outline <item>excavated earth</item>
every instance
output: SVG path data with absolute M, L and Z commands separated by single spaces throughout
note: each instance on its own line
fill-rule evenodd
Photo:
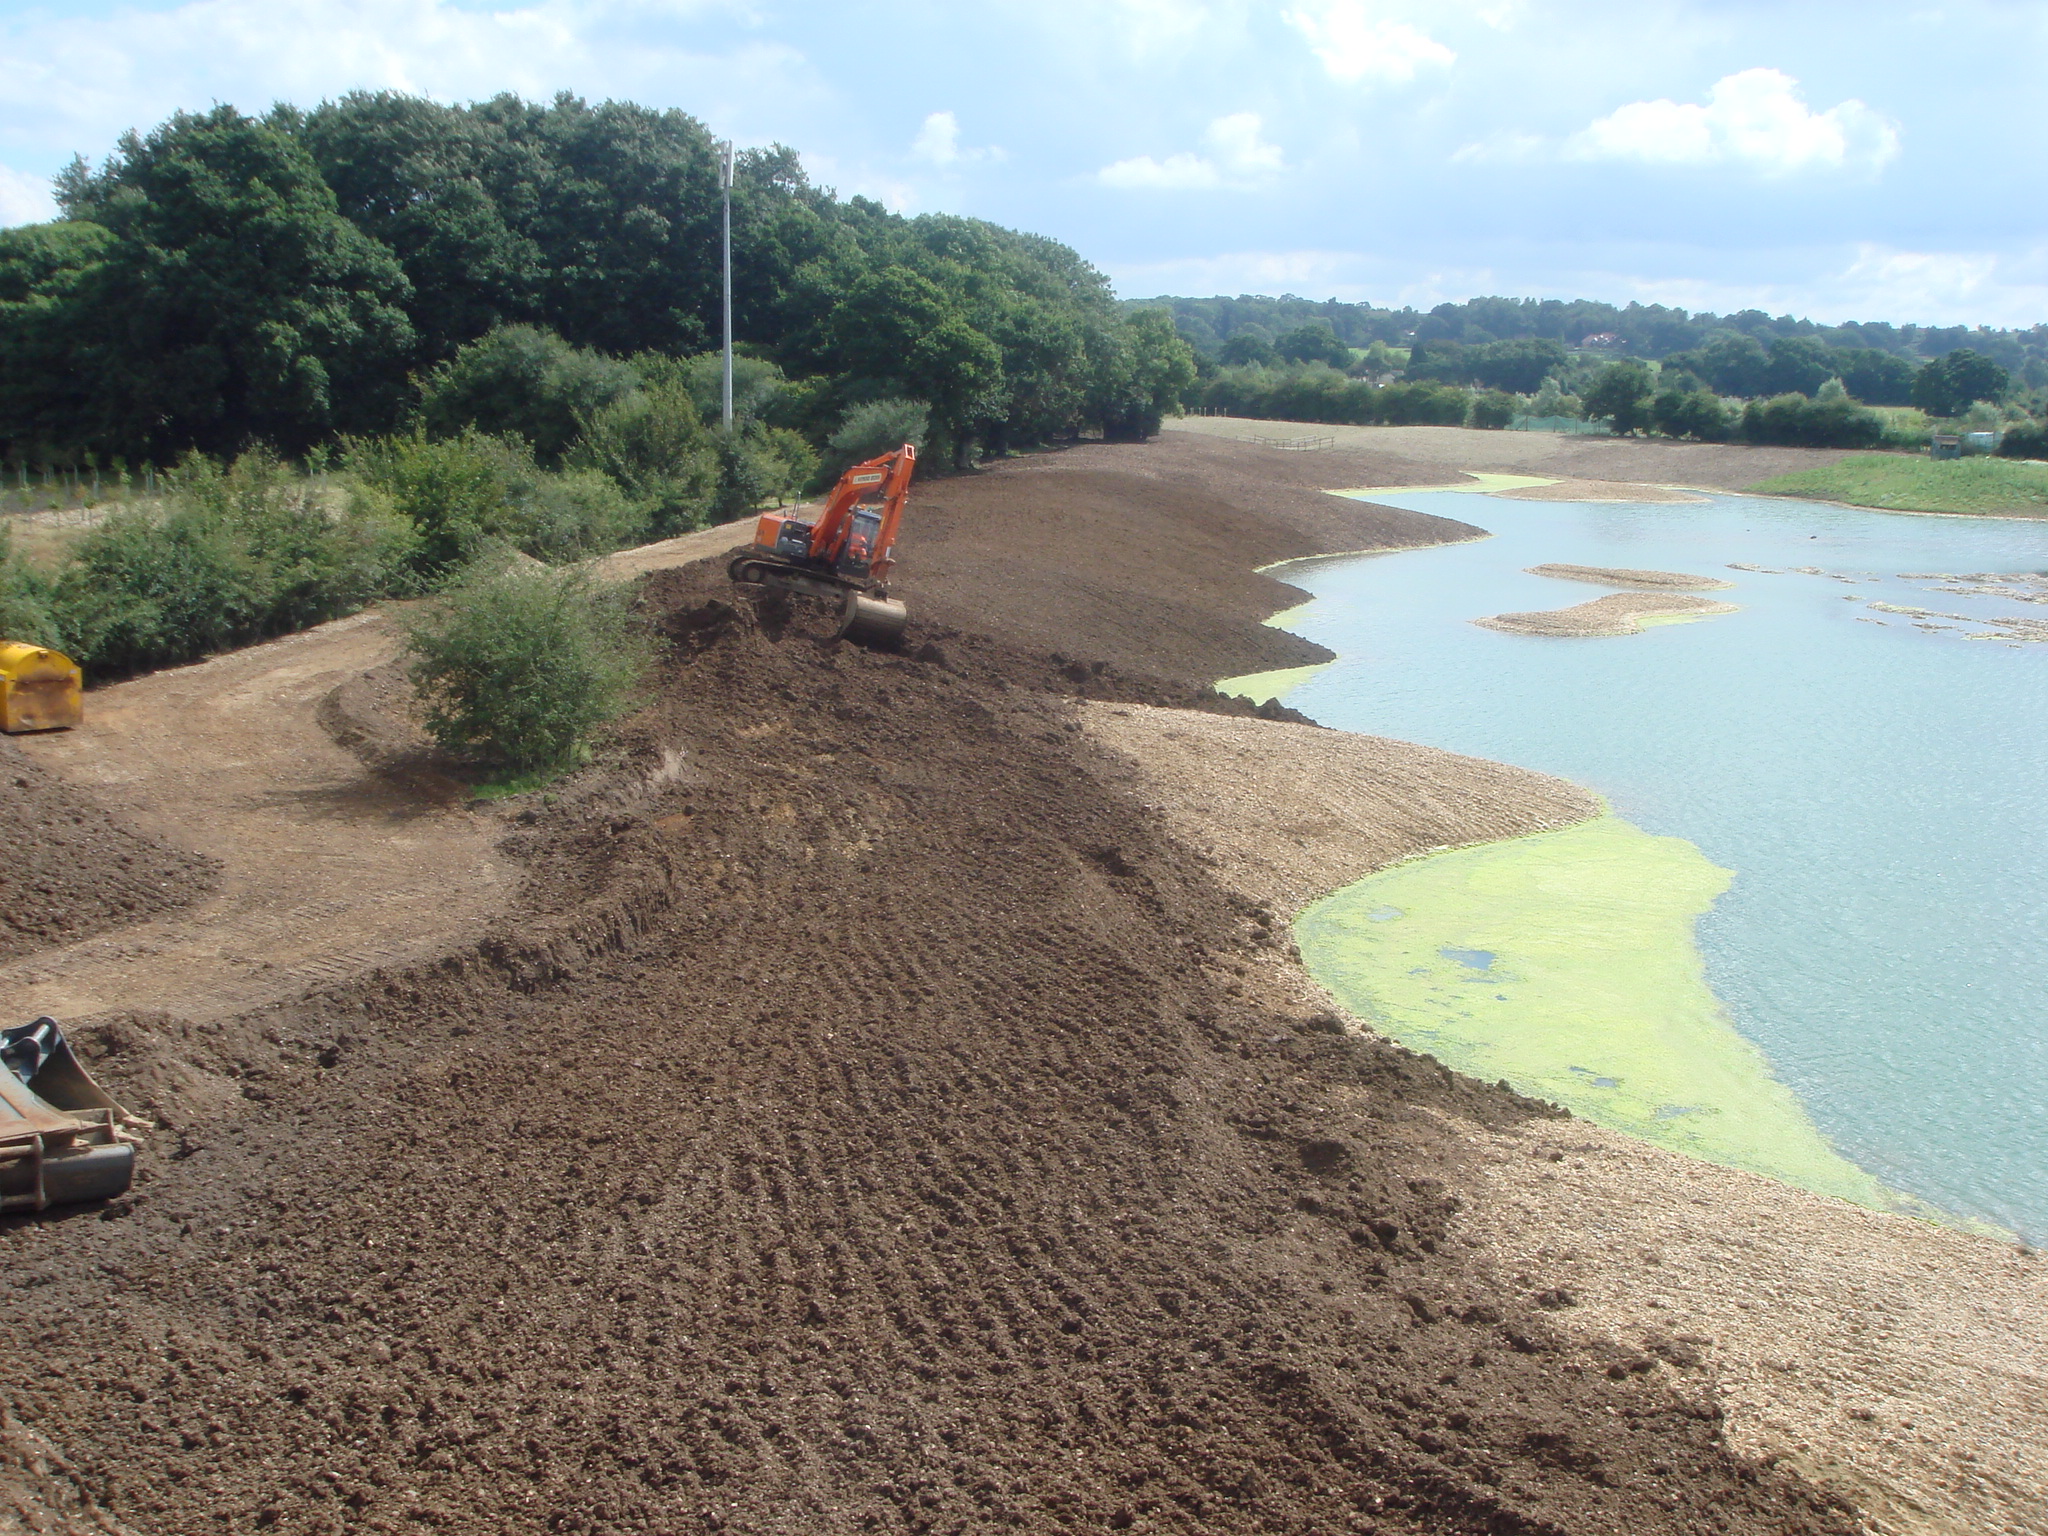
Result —
M 186 1532 L 1235 1532 L 1850 1533 L 1856 1522 L 1783 1472 L 1730 1451 L 1696 1340 L 1607 1349 L 1559 1326 L 1561 1298 L 1491 1269 L 1458 1228 L 1493 1137 L 1557 1113 L 1340 1026 L 1259 986 L 1286 938 L 1145 802 L 1082 727 L 1080 699 L 1231 710 L 1206 679 L 1317 660 L 1313 647 L 1257 623 L 1296 595 L 1251 567 L 1293 555 L 1469 537 L 1463 525 L 1319 496 L 1298 456 L 1180 438 L 1138 447 L 1083 447 L 920 488 L 900 574 L 915 619 L 900 655 L 825 640 L 810 615 L 738 602 L 714 565 L 654 573 L 641 590 L 670 647 L 646 708 L 624 725 L 609 765 L 507 815 L 505 851 L 525 872 L 517 901 L 479 945 L 182 1032 L 185 1070 L 237 1091 L 185 1098 L 130 1048 L 151 1021 L 107 1016 L 78 1032 L 109 1084 L 159 1106 L 135 1195 L 110 1207 L 0 1223 L 0 1451 L 18 1530 Z M 1355 485 L 1389 477 L 1362 452 L 1340 472 Z
M 105 808 L 26 757 L 15 743 L 0 737 L 0 918 L 0 961 L 98 934 L 157 914 L 177 910 L 213 887 L 216 865 L 205 856 L 171 848 L 109 816 Z

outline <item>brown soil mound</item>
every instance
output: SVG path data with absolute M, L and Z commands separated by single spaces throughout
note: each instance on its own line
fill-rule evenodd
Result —
M 1731 588 L 1736 584 L 1723 578 L 1654 570 L 1594 567 L 1561 563 L 1548 563 L 1526 568 L 1529 574 L 1612 586 L 1680 590 L 1718 590 Z
M 1516 634 L 1564 637 L 1600 637 L 1636 634 L 1644 627 L 1639 621 L 1643 616 L 1710 615 L 1737 611 L 1736 605 L 1668 592 L 1632 592 L 1615 594 L 1564 609 L 1501 614 L 1472 621 L 1479 626 Z
M 1099 450 L 932 488 L 919 510 L 940 549 L 918 569 L 906 651 L 879 655 L 813 637 L 805 618 L 736 606 L 716 570 L 655 575 L 648 590 L 675 648 L 659 694 L 625 741 L 634 761 L 688 764 L 651 803 L 533 806 L 511 845 L 529 869 L 521 915 L 470 954 L 223 1024 L 194 1044 L 246 1097 L 156 1146 L 124 1219 L 11 1223 L 0 1321 L 22 1362 L 0 1381 L 15 1417 L 64 1450 L 80 1488 L 140 1530 L 553 1532 L 1843 1532 L 1847 1518 L 1725 1447 L 1706 1377 L 1684 1360 L 1571 1344 L 1514 1277 L 1492 1273 L 1448 1233 L 1475 1171 L 1469 1127 L 1512 1129 L 1543 1109 L 1260 1000 L 1244 980 L 1279 943 L 1270 916 L 1226 890 L 1086 742 L 1072 695 L 1170 705 L 1200 698 L 1199 677 L 1273 662 L 1252 617 L 1277 605 L 1242 557 L 1315 534 L 1247 511 L 1233 559 L 1215 497 L 1191 503 L 1151 450 Z M 1068 559 L 1106 594 L 1092 608 L 1062 594 L 1044 529 L 1077 501 L 1108 514 L 1067 524 Z M 1202 599 L 1163 636 L 1132 614 L 1170 614 L 1178 593 Z
M 122 825 L 101 806 L 30 761 L 15 743 L 0 737 L 0 959 L 11 959 L 97 934 L 185 905 L 214 887 L 218 869 L 212 860 L 160 844 Z

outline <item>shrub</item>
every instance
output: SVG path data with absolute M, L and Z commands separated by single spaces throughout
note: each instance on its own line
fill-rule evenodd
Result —
M 849 465 L 871 459 L 909 442 L 921 451 L 928 438 L 929 407 L 922 401 L 891 397 L 856 405 L 847 411 L 838 429 L 826 440 L 830 452 L 825 465 L 835 477 Z
M 512 485 L 510 532 L 515 546 L 528 555 L 552 563 L 580 560 L 638 542 L 647 527 L 646 516 L 609 477 L 592 470 L 577 469 L 558 473 L 539 471 Z
M 639 391 L 604 406 L 583 422 L 579 438 L 567 457 L 570 465 L 603 472 L 637 503 L 650 532 L 660 538 L 701 526 L 709 519 L 720 465 L 711 434 L 705 431 L 688 385 L 680 378 L 658 379 Z
M 262 577 L 263 628 L 270 633 L 290 632 L 354 610 L 405 586 L 420 544 L 417 531 L 382 495 L 351 479 L 329 484 L 303 477 L 260 447 L 242 455 L 226 468 L 201 455 L 190 456 L 164 478 L 170 504 L 233 531 Z
M 1378 391 L 1374 404 L 1377 419 L 1390 424 L 1463 425 L 1469 409 L 1469 398 L 1466 390 L 1429 383 L 1404 383 L 1390 385 Z
M 1749 402 L 1742 415 L 1741 434 L 1749 442 L 1785 446 L 1841 448 L 1874 448 L 1885 436 L 1885 418 L 1847 399 L 1821 401 L 1790 393 Z
M 1517 412 L 1517 402 L 1513 396 L 1502 392 L 1489 390 L 1473 394 L 1467 424 L 1479 429 L 1499 430 L 1508 428 Z
M 721 351 L 708 351 L 681 360 L 646 354 L 634 360 L 649 382 L 680 383 L 692 397 L 700 420 L 707 424 L 722 424 L 723 356 Z M 782 372 L 773 362 L 736 353 L 734 360 L 734 420 L 757 420 L 768 416 L 786 388 Z
M 1582 395 L 1582 407 L 1588 420 L 1609 418 L 1617 434 L 1631 434 L 1649 422 L 1652 400 L 1651 375 L 1647 366 L 1639 360 L 1627 359 L 1606 364 Z
M 420 417 L 429 435 L 442 439 L 474 431 L 495 436 L 514 434 L 528 441 L 541 464 L 554 465 L 577 437 L 582 420 L 640 387 L 641 377 L 633 366 L 595 351 L 579 349 L 551 331 L 528 325 L 501 326 L 466 346 L 424 380 Z
M 2007 429 L 1995 452 L 2002 457 L 2025 459 L 2048 459 L 2048 423 L 2029 421 L 2016 424 Z
M 651 640 L 622 590 L 600 586 L 582 569 L 561 570 L 515 561 L 476 574 L 406 622 L 407 669 L 429 733 L 447 752 L 524 776 L 562 771 L 588 759 L 590 736 L 600 725 L 622 713 L 652 657 Z
M 347 444 L 347 463 L 419 529 L 418 568 L 430 578 L 443 577 L 502 546 L 550 561 L 585 558 L 633 541 L 645 530 L 647 514 L 606 476 L 584 468 L 557 473 L 540 468 L 528 443 L 517 436 L 493 437 L 469 428 L 453 438 L 438 441 L 419 435 Z
M 57 616 L 55 585 L 49 578 L 16 556 L 12 547 L 12 527 L 0 521 L 0 639 L 22 642 L 62 650 L 66 649 L 65 637 Z
M 785 501 L 798 497 L 817 472 L 819 459 L 798 434 L 782 429 L 767 428 L 756 422 L 741 422 L 729 432 L 721 428 L 713 434 L 719 469 L 712 516 L 724 521 L 743 517 L 767 500 Z
M 352 611 L 408 582 L 416 536 L 383 499 L 354 484 L 325 485 L 297 478 L 266 451 L 254 450 L 226 469 L 195 454 L 170 475 L 163 507 L 122 510 L 80 540 L 56 582 L 51 603 L 54 619 L 76 657 L 100 672 L 123 672 L 188 661 L 223 648 L 290 631 Z
M 183 507 L 164 516 L 141 508 L 119 512 L 82 539 L 58 581 L 56 613 L 76 659 L 98 670 L 120 673 L 187 661 L 256 637 L 264 609 L 261 577 L 242 542 L 225 526 Z
M 1668 390 L 1658 394 L 1651 402 L 1649 414 L 1651 423 L 1658 432 L 1674 438 L 1691 438 L 1704 442 L 1724 441 L 1732 435 L 1735 425 L 1729 411 L 1714 393 L 1704 390 Z

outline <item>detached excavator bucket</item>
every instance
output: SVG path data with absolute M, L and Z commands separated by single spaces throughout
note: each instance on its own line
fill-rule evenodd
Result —
M 839 635 L 862 645 L 887 649 L 899 642 L 907 625 L 907 608 L 902 603 L 849 590 L 845 598 Z
M 128 1190 L 133 1175 L 134 1145 L 119 1128 L 129 1117 L 90 1077 L 64 1040 L 56 1021 L 45 1016 L 25 1025 L 0 1031 L 0 1212 L 43 1209 L 50 1205 L 112 1198 Z
M 60 652 L 22 642 L 0 641 L 0 732 L 17 733 L 74 728 L 82 723 L 82 672 L 78 665 Z

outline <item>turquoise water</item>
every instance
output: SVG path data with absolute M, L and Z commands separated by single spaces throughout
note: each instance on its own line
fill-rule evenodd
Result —
M 1540 503 L 1462 493 L 1381 494 L 1372 500 L 1459 518 L 1495 534 L 1479 542 L 1387 555 L 1291 563 L 1272 572 L 1320 599 L 1286 624 L 1342 657 L 1286 694 L 1286 702 L 1331 726 L 1407 739 L 1552 772 L 1599 790 L 1622 816 L 1652 832 L 1688 838 L 1737 878 L 1699 927 L 1709 980 L 1737 1028 L 1763 1049 L 1839 1150 L 1882 1180 L 1951 1212 L 2048 1240 L 2048 644 L 1991 639 L 1980 620 L 2015 615 L 2048 621 L 2048 603 L 1932 590 L 1931 573 L 2048 572 L 2048 522 L 1885 515 L 1819 504 L 1735 497 L 1678 505 Z M 1679 571 L 1733 579 L 1735 588 L 1709 594 L 1743 611 L 1610 639 L 1534 638 L 1481 629 L 1468 621 L 1501 612 L 1558 608 L 1601 596 L 1608 588 L 1523 574 L 1523 567 L 1548 562 Z M 1872 602 L 1962 616 L 1916 621 Z

